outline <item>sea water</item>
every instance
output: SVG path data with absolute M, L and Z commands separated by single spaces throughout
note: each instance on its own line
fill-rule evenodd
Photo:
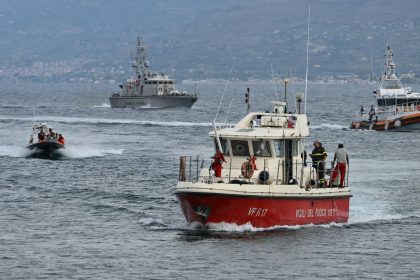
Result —
M 179 155 L 200 156 L 209 160 L 214 148 L 208 135 L 226 84 L 198 83 L 199 101 L 190 109 L 111 109 L 107 98 L 114 88 L 108 85 L 66 84 L 34 84 L 18 82 L 2 82 L 0 89 L 0 279 L 420 279 L 420 242 L 420 133 L 381 132 L 349 130 L 350 122 L 357 117 L 359 106 L 373 104 L 371 92 L 375 85 L 337 84 L 310 84 L 307 109 L 310 121 L 311 137 L 305 142 L 308 153 L 315 138 L 322 142 L 331 161 L 338 143 L 343 143 L 350 156 L 350 184 L 352 192 L 349 223 L 314 226 L 277 227 L 267 230 L 246 225 L 218 224 L 207 230 L 196 230 L 187 225 L 173 192 L 177 182 Z M 270 110 L 272 106 L 268 101 L 277 99 L 272 82 L 262 83 L 228 83 L 216 122 L 233 124 L 246 114 L 244 95 L 247 87 L 251 88 L 251 110 Z M 66 138 L 66 147 L 60 160 L 35 159 L 26 157 L 26 147 L 34 121 L 46 122 Z M 294 93 L 303 92 L 304 84 L 288 85 L 288 102 L 294 105 Z M 180 85 L 183 89 L 193 91 L 193 85 Z M 278 92 L 279 99 L 283 100 L 283 92 Z

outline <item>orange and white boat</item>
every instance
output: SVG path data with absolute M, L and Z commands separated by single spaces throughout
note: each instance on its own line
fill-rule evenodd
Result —
M 354 121 L 350 124 L 352 129 L 364 129 L 384 131 L 390 130 L 401 131 L 411 131 L 420 129 L 420 105 L 416 105 L 412 104 L 411 106 L 396 106 L 393 111 L 378 110 L 375 117 L 370 121 L 367 119 L 363 119 L 358 121 Z
M 420 130 L 420 93 L 412 92 L 411 88 L 403 86 L 400 80 L 395 73 L 395 64 L 393 61 L 393 52 L 389 45 L 387 45 L 385 56 L 385 65 L 383 74 L 378 87 L 373 93 L 378 108 L 373 108 L 367 113 L 365 113 L 362 106 L 360 118 L 352 122 L 350 127 L 353 129 L 364 129 L 385 131 L 389 130 L 404 131 Z

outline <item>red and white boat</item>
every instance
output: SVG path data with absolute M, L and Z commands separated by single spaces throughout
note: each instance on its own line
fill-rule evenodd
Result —
M 311 224 L 344 223 L 348 221 L 351 192 L 348 186 L 348 177 L 343 188 L 332 187 L 324 188 L 318 187 L 315 169 L 306 160 L 303 141 L 310 136 L 307 116 L 303 113 L 287 113 L 287 103 L 277 101 L 272 112 L 252 112 L 248 114 L 233 127 L 215 128 L 208 134 L 213 138 L 216 150 L 223 152 L 225 160 L 220 178 L 216 178 L 206 167 L 199 168 L 199 157 L 181 157 L 179 179 L 175 192 L 183 213 L 188 223 L 196 223 L 206 226 L 219 223 L 242 225 L 247 224 L 257 228 Z M 250 161 L 251 157 L 256 157 L 255 164 Z

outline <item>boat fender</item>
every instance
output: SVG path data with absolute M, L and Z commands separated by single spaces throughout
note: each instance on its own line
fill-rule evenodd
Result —
M 259 175 L 259 180 L 263 182 L 267 182 L 267 181 L 269 178 L 269 172 L 264 170 L 260 172 Z
M 288 184 L 291 185 L 297 185 L 298 183 L 298 182 L 295 178 L 291 178 L 291 180 L 290 178 Z
M 389 127 L 389 120 L 386 120 L 384 130 L 387 131 Z
M 417 105 L 416 108 L 417 111 L 420 111 L 420 105 Z
M 253 165 L 248 161 L 246 161 L 242 163 L 241 169 L 241 173 L 244 178 L 248 179 L 252 178 L 253 174 L 254 174 L 254 170 Z
M 401 127 L 401 123 L 402 124 L 400 120 L 395 120 L 394 125 L 394 126 L 398 128 Z

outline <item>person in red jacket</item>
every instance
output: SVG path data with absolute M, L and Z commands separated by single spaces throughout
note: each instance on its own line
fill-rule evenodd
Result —
M 57 141 L 63 145 L 65 144 L 65 140 L 63 136 L 61 135 L 63 134 L 59 134 L 58 137 Z
M 218 148 L 214 156 L 212 157 L 213 161 L 211 165 L 211 169 L 214 170 L 216 178 L 217 177 L 222 177 L 222 163 L 225 162 L 226 162 L 224 157 L 223 152 L 222 154 Z

